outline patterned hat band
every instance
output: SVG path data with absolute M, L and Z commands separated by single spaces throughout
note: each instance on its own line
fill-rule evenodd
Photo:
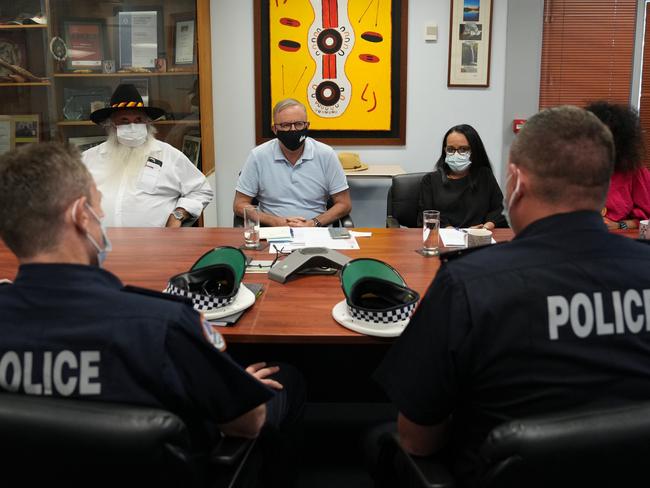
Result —
M 391 327 L 396 323 L 409 319 L 416 307 L 417 303 L 417 298 L 414 302 L 398 308 L 389 310 L 377 311 L 366 310 L 355 307 L 348 302 L 347 305 L 350 315 L 355 319 L 369 322 L 378 327 L 384 326 Z
M 170 283 L 167 286 L 163 292 L 188 298 L 192 301 L 194 309 L 201 312 L 205 312 L 226 306 L 234 302 L 236 295 L 229 297 L 220 297 L 195 293 L 179 288 Z
M 353 286 L 350 293 L 346 295 L 346 302 L 350 314 L 353 318 L 380 326 L 382 325 L 391 326 L 399 322 L 409 319 L 415 309 L 420 297 L 417 292 L 403 285 L 376 278 L 370 277 L 359 279 Z
M 113 108 L 131 108 L 144 107 L 144 106 L 143 102 L 131 101 L 129 102 L 121 102 L 115 103 L 110 106 Z

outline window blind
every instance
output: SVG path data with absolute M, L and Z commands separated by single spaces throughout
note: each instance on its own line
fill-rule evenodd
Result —
M 540 88 L 540 108 L 566 104 L 583 106 L 592 101 L 605 100 L 615 103 L 629 104 L 630 99 L 637 4 L 636 0 L 549 0 L 545 1 Z

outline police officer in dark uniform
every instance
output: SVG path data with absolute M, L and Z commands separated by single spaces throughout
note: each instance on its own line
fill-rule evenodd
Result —
M 277 426 L 299 411 L 301 400 L 291 389 L 301 385 L 288 368 L 284 372 L 260 362 L 243 369 L 226 354 L 223 338 L 186 303 L 160 293 L 124 288 L 118 278 L 100 267 L 111 246 L 102 222 L 101 196 L 75 148 L 54 143 L 27 146 L 0 157 L 0 203 L 4 215 L 0 222 L 0 236 L 19 259 L 20 267 L 14 283 L 0 286 L 0 392 L 7 392 L 146 405 L 171 410 L 185 421 L 196 444 L 208 448 L 219 431 L 232 436 L 256 437 L 265 423 Z
M 516 237 L 512 242 L 443 256 L 440 269 L 403 335 L 396 341 L 375 375 L 399 409 L 398 430 L 403 446 L 414 455 L 446 454 L 462 486 L 473 486 L 481 472 L 478 448 L 492 428 L 510 419 L 575 408 L 607 406 L 650 399 L 650 246 L 607 231 L 600 215 L 613 166 L 613 142 L 608 129 L 591 114 L 575 107 L 558 107 L 541 112 L 529 120 L 511 147 L 505 202 Z

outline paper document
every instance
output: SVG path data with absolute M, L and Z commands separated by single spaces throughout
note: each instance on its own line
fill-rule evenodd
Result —
M 441 240 L 444 247 L 466 247 L 467 245 L 466 239 L 467 229 L 441 228 L 439 231 L 439 235 Z M 493 237 L 491 243 L 495 244 L 496 242 Z
M 310 228 L 300 227 L 293 227 L 293 240 L 275 244 L 269 246 L 269 253 L 276 253 L 276 247 L 279 251 L 281 248 L 283 253 L 287 253 L 293 250 L 308 247 L 324 247 L 337 250 L 347 250 L 360 249 L 355 237 L 351 237 L 347 239 L 332 239 L 330 235 L 327 227 Z
M 259 232 L 259 239 L 291 239 L 292 237 L 291 228 L 288 226 L 280 226 L 278 227 L 260 227 Z

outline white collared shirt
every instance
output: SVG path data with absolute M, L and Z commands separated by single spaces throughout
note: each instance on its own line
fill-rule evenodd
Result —
M 164 227 L 173 210 L 181 207 L 194 217 L 198 217 L 213 197 L 213 192 L 206 178 L 181 151 L 162 141 L 154 140 L 151 148 L 143 157 L 142 164 L 137 163 L 137 167 L 130 168 L 122 161 L 113 161 L 107 149 L 107 143 L 103 143 L 84 152 L 82 158 L 93 177 L 98 188 L 103 193 L 102 204 L 106 225 L 110 227 Z

